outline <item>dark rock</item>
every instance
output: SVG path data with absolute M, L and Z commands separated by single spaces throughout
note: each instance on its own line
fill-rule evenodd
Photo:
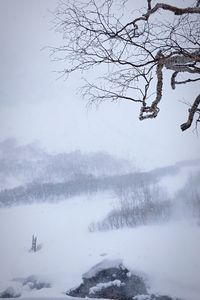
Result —
M 83 282 L 77 288 L 69 290 L 66 294 L 70 296 L 83 298 L 87 297 L 94 298 L 114 299 L 123 300 L 174 300 L 168 296 L 153 295 L 148 294 L 144 278 L 137 274 L 133 274 L 125 267 L 123 265 L 121 260 L 115 260 L 111 261 L 106 259 L 101 262 L 90 269 L 87 273 L 83 274 L 82 278 Z
M 104 260 L 99 264 L 95 266 L 88 272 L 83 275 L 83 282 L 78 288 L 68 291 L 67 294 L 68 295 L 76 297 L 81 297 L 104 298 L 125 300 L 132 299 L 135 295 L 142 294 L 147 294 L 147 291 L 144 280 L 140 276 L 131 274 L 128 269 L 123 266 L 121 261 L 112 261 Z
M 21 294 L 16 292 L 13 287 L 8 287 L 7 289 L 0 293 L 0 298 L 16 298 L 21 296 Z

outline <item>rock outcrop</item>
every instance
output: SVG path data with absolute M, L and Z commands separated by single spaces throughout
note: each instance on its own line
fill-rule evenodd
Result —
M 3 292 L 0 293 L 0 298 L 17 298 L 21 296 L 21 294 L 17 292 L 16 292 L 14 288 L 10 286 L 11 287 L 6 288 Z
M 87 273 L 83 274 L 82 278 L 83 282 L 81 283 L 79 287 L 69 290 L 66 294 L 70 296 L 83 298 L 87 297 L 94 298 L 115 299 L 122 300 L 173 300 L 171 297 L 165 296 L 149 295 L 147 289 L 146 285 L 145 280 L 141 275 L 132 273 L 123 265 L 121 260 L 108 260 L 106 259 L 101 262 L 90 269 Z

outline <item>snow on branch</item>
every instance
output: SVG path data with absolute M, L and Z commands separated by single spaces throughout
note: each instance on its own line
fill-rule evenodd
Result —
M 134 6 L 133 1 L 127 0 L 121 1 L 103 0 L 61 0 L 55 14 L 55 28 L 63 37 L 64 45 L 51 49 L 52 58 L 59 62 L 64 62 L 66 67 L 61 72 L 65 76 L 77 71 L 86 74 L 85 84 L 82 90 L 83 96 L 87 98 L 89 103 L 99 103 L 105 100 L 116 101 L 131 101 L 139 105 L 139 120 L 156 118 L 160 110 L 159 105 L 164 95 L 163 87 L 166 77 L 166 70 L 171 73 L 171 89 L 175 89 L 177 85 L 192 84 L 200 80 L 200 24 L 199 20 L 200 8 L 200 2 L 196 0 L 194 6 L 182 7 L 161 2 L 153 5 L 151 0 L 146 1 L 146 11 L 132 13 L 129 8 Z M 198 120 L 198 111 L 200 107 L 198 95 L 189 112 L 189 120 L 180 126 L 182 130 L 188 129 L 192 124 L 194 119 Z M 90 70 L 98 76 L 88 75 Z M 116 8 L 119 3 L 123 13 Z M 170 19 L 165 17 L 171 13 Z

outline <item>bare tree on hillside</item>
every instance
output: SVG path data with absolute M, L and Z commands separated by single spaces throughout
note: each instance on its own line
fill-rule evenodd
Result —
M 193 5 L 184 8 L 164 3 L 156 3 L 150 0 L 145 1 L 147 6 L 141 11 L 131 11 L 135 3 L 128 0 L 121 1 L 120 12 L 117 0 L 60 0 L 55 14 L 56 30 L 63 33 L 64 45 L 57 48 L 52 49 L 54 59 L 66 61 L 66 69 L 63 70 L 63 74 L 69 74 L 75 71 L 87 71 L 92 68 L 96 68 L 95 73 L 99 74 L 101 64 L 107 66 L 107 71 L 92 82 L 87 81 L 83 89 L 83 94 L 88 97 L 89 102 L 98 103 L 105 100 L 127 100 L 138 103 L 140 107 L 139 116 L 140 120 L 156 118 L 159 112 L 159 105 L 162 99 L 164 78 L 170 77 L 172 90 L 178 86 L 191 84 L 200 80 L 200 0 L 196 1 Z M 200 122 L 200 94 L 197 94 L 195 99 L 188 99 L 189 107 L 186 120 L 181 126 L 182 131 L 186 130 L 195 122 Z

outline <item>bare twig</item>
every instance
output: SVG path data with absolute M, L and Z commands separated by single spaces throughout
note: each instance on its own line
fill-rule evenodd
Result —
M 123 13 L 118 13 L 116 9 L 116 1 L 108 0 L 60 0 L 55 16 L 55 30 L 63 34 L 64 46 L 51 49 L 53 60 L 64 61 L 67 65 L 62 74 L 68 75 L 76 71 L 85 72 L 93 68 L 101 79 L 86 83 L 83 94 L 91 103 L 100 102 L 108 99 L 112 101 L 121 100 L 127 100 L 141 104 L 139 120 L 155 118 L 159 112 L 159 106 L 163 96 L 163 83 L 166 68 L 171 74 L 171 88 L 175 89 L 177 85 L 191 84 L 200 80 L 200 24 L 199 20 L 200 10 L 200 4 L 199 0 L 192 6 L 182 8 L 176 5 L 161 2 L 154 5 L 152 0 L 146 0 L 146 10 L 134 17 L 126 8 L 129 4 L 129 0 L 125 0 L 119 4 L 123 6 Z M 199 115 L 198 95 L 190 109 L 187 122 L 181 125 L 181 129 L 185 130 L 191 126 L 195 116 Z M 174 19 L 168 21 L 166 17 L 162 17 L 163 13 L 172 15 Z M 184 74 L 184 80 L 178 80 L 179 74 Z M 154 85 L 156 93 L 151 93 Z M 109 71 L 104 73 L 105 68 Z

